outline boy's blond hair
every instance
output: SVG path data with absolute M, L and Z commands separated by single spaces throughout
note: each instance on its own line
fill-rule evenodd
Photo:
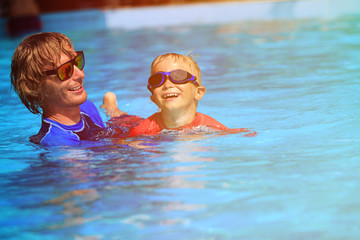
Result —
M 154 59 L 151 66 L 151 70 L 150 75 L 154 74 L 153 70 L 156 66 L 159 63 L 167 59 L 172 59 L 176 62 L 178 61 L 182 61 L 188 64 L 192 70 L 191 75 L 192 73 L 195 77 L 196 75 L 196 80 L 199 84 L 201 87 L 201 72 L 200 68 L 196 62 L 195 63 L 194 57 L 189 54 L 190 52 L 184 55 L 175 53 L 167 53 L 159 56 Z
M 43 100 L 42 85 L 46 77 L 45 71 L 56 68 L 60 60 L 61 54 L 62 52 L 70 58 L 72 57 L 72 43 L 70 39 L 61 33 L 54 33 L 49 32 L 45 33 L 40 33 L 32 35 L 26 38 L 19 45 L 15 51 L 12 59 L 11 68 L 11 83 L 14 90 L 19 96 L 24 105 L 29 109 L 29 111 L 35 114 L 40 114 L 41 106 L 43 106 Z

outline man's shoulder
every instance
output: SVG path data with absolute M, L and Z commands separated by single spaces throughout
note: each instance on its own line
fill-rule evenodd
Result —
M 46 146 L 61 145 L 67 145 L 74 144 L 79 142 L 79 137 L 71 131 L 64 129 L 59 123 L 52 121 L 48 119 L 43 119 L 42 121 L 42 125 L 38 133 L 39 134 L 34 135 L 30 137 L 30 141 L 37 144 L 41 144 Z
M 100 127 L 104 128 L 105 126 L 105 125 L 96 106 L 95 107 L 94 103 L 89 100 L 87 100 L 82 104 L 80 106 L 80 112 L 84 114 L 88 115 L 93 122 Z
M 85 102 L 80 105 L 80 110 L 82 111 L 86 111 L 84 112 L 91 110 L 95 110 L 93 109 L 97 110 L 96 105 L 95 107 L 94 103 L 89 100 L 86 100 Z

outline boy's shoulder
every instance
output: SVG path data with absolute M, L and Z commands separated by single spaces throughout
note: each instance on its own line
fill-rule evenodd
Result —
M 130 130 L 129 137 L 133 136 L 142 135 L 154 135 L 158 133 L 163 129 L 159 120 L 160 120 L 160 114 L 158 113 L 156 113 L 154 114 L 140 122 L 140 124 Z
M 220 130 L 228 130 L 228 128 L 213 118 L 205 114 L 198 112 L 197 112 L 194 120 L 192 123 L 193 127 L 200 126 L 205 126 Z
M 159 113 L 154 113 L 154 114 L 140 122 L 140 124 L 130 130 L 128 137 L 129 135 L 129 137 L 141 135 L 154 135 L 158 133 L 162 130 L 161 124 L 159 121 Z

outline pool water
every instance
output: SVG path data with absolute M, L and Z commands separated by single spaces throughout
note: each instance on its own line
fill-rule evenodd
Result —
M 156 56 L 168 52 L 186 53 L 192 49 L 202 70 L 202 80 L 208 91 L 199 104 L 198 111 L 209 115 L 230 128 L 247 127 L 257 131 L 258 135 L 252 138 L 236 134 L 219 136 L 212 134 L 197 136 L 174 135 L 144 138 L 150 144 L 141 149 L 109 139 L 91 143 L 86 142 L 78 146 L 46 148 L 30 143 L 28 137 L 38 132 L 41 118 L 30 114 L 14 93 L 9 94 L 10 83 L 9 74 L 10 58 L 21 39 L 1 39 L 0 62 L 0 100 L 1 137 L 0 154 L 0 239 L 358 239 L 360 235 L 360 186 L 360 120 L 359 78 L 360 70 L 360 15 L 348 15 L 329 20 L 319 19 L 256 21 L 247 21 L 221 25 L 184 26 L 137 30 L 103 29 L 64 32 L 74 41 L 75 49 L 84 51 L 86 59 L 85 74 L 85 86 L 90 100 L 100 107 L 104 92 L 112 91 L 117 94 L 119 107 L 130 114 L 146 117 L 158 110 L 150 101 L 146 83 L 152 61 Z M 109 120 L 102 111 L 103 119 Z

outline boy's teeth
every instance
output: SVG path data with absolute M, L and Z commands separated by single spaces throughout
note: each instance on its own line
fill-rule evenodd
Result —
M 177 97 L 179 95 L 177 94 L 173 93 L 175 94 L 168 94 L 164 95 L 164 97 L 165 99 L 173 97 Z

